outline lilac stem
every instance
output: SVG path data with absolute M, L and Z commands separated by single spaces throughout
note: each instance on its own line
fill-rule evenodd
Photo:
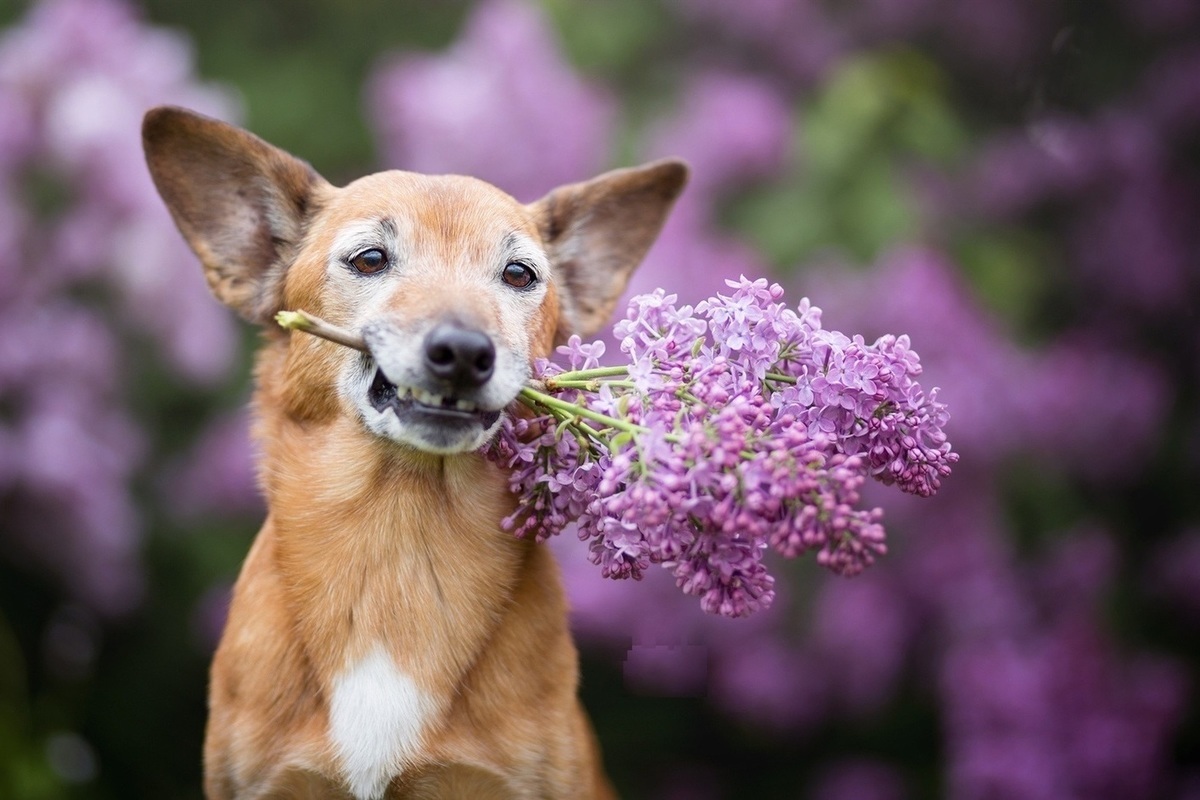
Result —
M 341 345 L 364 352 L 369 352 L 366 344 L 362 336 L 346 329 L 328 322 L 316 316 L 302 310 L 295 311 L 280 311 L 275 317 L 276 322 L 285 329 L 302 331 Z

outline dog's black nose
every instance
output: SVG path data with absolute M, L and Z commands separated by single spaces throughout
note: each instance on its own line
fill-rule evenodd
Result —
M 480 387 L 489 380 L 494 371 L 496 351 L 491 338 L 482 332 L 452 324 L 444 323 L 437 326 L 427 334 L 424 342 L 426 367 L 432 375 L 451 384 L 455 389 L 471 389 Z

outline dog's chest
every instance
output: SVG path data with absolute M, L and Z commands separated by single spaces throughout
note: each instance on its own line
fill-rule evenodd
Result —
M 425 728 L 435 709 L 435 702 L 396 663 L 383 646 L 377 645 L 366 656 L 339 675 L 332 684 L 329 714 L 330 727 L 329 735 L 351 793 L 359 800 L 377 800 L 382 797 L 390 781 L 410 764 L 420 749 Z

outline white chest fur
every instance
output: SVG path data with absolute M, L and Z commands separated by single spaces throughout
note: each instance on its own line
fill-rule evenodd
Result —
M 330 738 L 339 757 L 350 790 L 357 800 L 380 800 L 391 779 L 402 772 L 419 748 L 425 724 L 434 710 L 433 700 L 416 685 L 413 679 L 400 670 L 384 648 L 377 646 L 333 682 L 330 705 Z

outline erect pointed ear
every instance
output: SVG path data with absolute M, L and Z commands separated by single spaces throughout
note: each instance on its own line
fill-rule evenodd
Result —
M 143 122 L 143 142 L 150 173 L 178 228 L 202 262 L 210 288 L 217 297 L 248 320 L 261 323 L 270 319 L 281 303 L 283 274 L 301 239 L 317 190 L 327 184 L 309 165 L 237 127 L 180 108 L 160 107 L 148 111 Z
M 558 279 L 562 316 L 556 339 L 565 340 L 572 332 L 591 336 L 608 320 L 632 273 L 657 237 L 670 209 L 686 183 L 689 168 L 681 161 L 668 158 L 635 168 L 615 170 L 585 182 L 559 187 L 531 206 L 539 221 L 540 231 Z

